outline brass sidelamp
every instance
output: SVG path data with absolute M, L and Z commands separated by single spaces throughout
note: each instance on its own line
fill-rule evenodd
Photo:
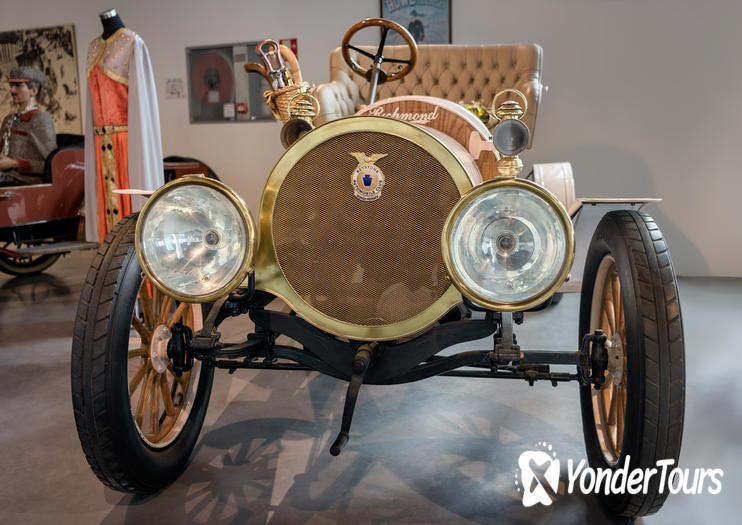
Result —
M 518 155 L 526 148 L 530 140 L 530 132 L 527 125 L 520 118 L 526 113 L 528 105 L 525 95 L 517 89 L 509 88 L 498 92 L 492 100 L 491 112 L 499 122 L 492 131 L 495 148 L 502 154 L 500 159 L 497 163 L 498 176 L 509 177 L 515 177 L 523 170 L 523 164 Z M 515 99 L 506 99 L 501 105 L 497 106 L 497 101 L 509 93 L 515 95 Z

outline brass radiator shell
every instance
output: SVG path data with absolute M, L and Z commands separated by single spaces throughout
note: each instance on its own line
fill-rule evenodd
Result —
M 352 117 L 331 122 L 309 133 L 285 152 L 274 168 L 265 186 L 260 207 L 260 242 L 255 263 L 255 286 L 281 297 L 297 314 L 322 330 L 344 338 L 369 341 L 398 339 L 424 330 L 461 301 L 461 295 L 450 282 L 441 256 L 441 235 L 446 217 L 463 193 L 481 180 L 476 165 L 466 151 L 448 136 L 432 133 L 423 127 L 384 117 Z M 356 196 L 352 183 L 354 170 L 365 162 L 380 168 L 384 179 L 380 197 L 372 201 L 363 201 Z

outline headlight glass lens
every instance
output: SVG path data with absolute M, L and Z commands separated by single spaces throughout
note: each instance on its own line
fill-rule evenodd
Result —
M 469 201 L 453 219 L 449 240 L 449 255 L 454 271 L 466 289 L 470 291 L 476 300 L 487 306 L 525 303 L 547 290 L 564 272 L 563 267 L 567 256 L 568 232 L 553 207 L 539 195 L 522 187 L 496 186 Z
M 139 251 L 145 266 L 158 281 L 175 294 L 196 299 L 213 295 L 232 284 L 242 269 L 250 247 L 249 232 L 242 215 L 237 207 L 225 194 L 210 186 L 199 184 L 181 184 L 164 193 L 146 209 L 146 216 L 140 218 Z

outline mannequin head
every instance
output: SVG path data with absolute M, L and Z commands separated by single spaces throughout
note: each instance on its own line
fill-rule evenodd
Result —
M 110 9 L 99 14 L 103 28 L 102 38 L 107 39 L 119 29 L 125 27 L 120 17 L 115 9 Z
M 40 71 L 31 67 L 25 66 L 12 69 L 9 78 L 10 90 L 13 103 L 21 109 L 37 103 L 36 99 L 41 88 L 45 81 L 45 75 Z

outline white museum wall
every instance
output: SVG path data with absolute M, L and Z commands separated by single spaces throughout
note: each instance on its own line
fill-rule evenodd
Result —
M 742 48 L 742 3 L 731 0 L 521 0 L 517 3 L 493 0 L 453 0 L 453 43 L 462 44 L 536 42 L 544 46 L 544 81 L 550 89 L 540 108 L 534 149 L 524 154 L 524 163 L 571 160 L 576 175 L 578 196 L 613 197 L 659 196 L 665 200 L 646 209 L 657 218 L 668 239 L 678 274 L 742 277 L 742 230 L 737 214 L 742 185 L 737 157 L 742 139 L 742 64 L 737 56 Z M 333 0 L 260 2 L 221 0 L 208 3 L 194 0 L 130 0 L 117 4 L 108 0 L 30 0 L 3 6 L 0 31 L 75 23 L 81 80 L 88 43 L 102 31 L 97 13 L 115 6 L 126 25 L 139 33 L 148 44 L 156 76 L 165 155 L 176 154 L 198 157 L 211 165 L 225 182 L 237 190 L 255 213 L 264 181 L 281 152 L 278 122 L 189 124 L 187 99 L 166 100 L 164 93 L 167 78 L 186 78 L 185 47 L 267 39 L 298 37 L 299 59 L 305 79 L 318 83 L 328 81 L 328 56 L 348 27 L 365 16 L 379 16 L 378 0 Z

